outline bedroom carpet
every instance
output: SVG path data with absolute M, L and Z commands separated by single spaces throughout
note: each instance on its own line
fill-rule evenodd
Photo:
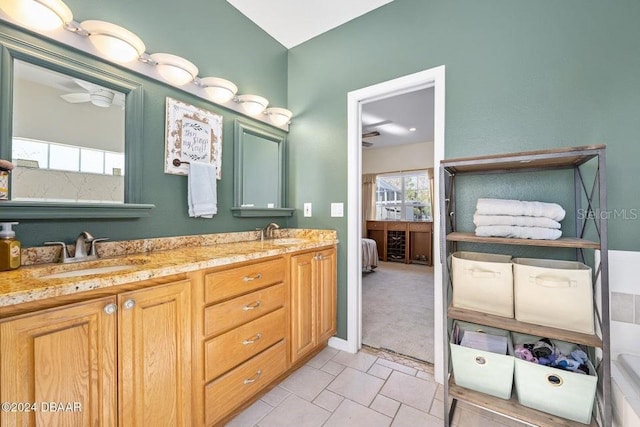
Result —
M 433 327 L 434 306 L 433 293 L 433 268 L 422 265 L 387 262 L 380 262 L 378 267 L 372 272 L 364 272 L 362 278 L 362 343 L 368 346 L 387 350 L 434 364 L 433 348 L 434 344 Z

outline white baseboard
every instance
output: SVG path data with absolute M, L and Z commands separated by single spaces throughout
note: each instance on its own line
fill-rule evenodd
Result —
M 351 353 L 357 353 L 357 349 L 352 349 L 352 348 L 348 341 L 340 338 L 335 337 L 331 337 L 328 342 L 328 346 L 335 349 Z

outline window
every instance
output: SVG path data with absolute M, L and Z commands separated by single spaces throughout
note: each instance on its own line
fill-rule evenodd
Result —
M 50 169 L 66 171 L 120 176 L 124 174 L 124 153 L 119 153 L 49 142 L 32 140 L 24 138 L 14 138 L 12 145 L 12 160 L 21 166 L 43 169 Z
M 430 186 L 430 182 L 427 171 L 400 172 L 380 175 L 376 177 L 376 220 L 396 220 L 417 221 L 432 220 L 432 212 Z

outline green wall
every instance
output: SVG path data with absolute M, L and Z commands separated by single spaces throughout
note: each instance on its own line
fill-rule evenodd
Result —
M 397 0 L 290 50 L 289 55 L 289 108 L 296 113 L 290 133 L 291 200 L 296 208 L 304 202 L 314 202 L 314 218 L 294 218 L 293 226 L 337 228 L 339 235 L 339 306 L 338 335 L 346 339 L 346 266 L 347 218 L 328 218 L 329 202 L 347 200 L 347 92 L 440 65 L 446 65 L 445 154 L 447 158 L 569 146 L 607 143 L 609 209 L 628 212 L 627 219 L 612 216 L 609 226 L 610 249 L 640 250 L 640 187 L 637 183 L 639 176 L 640 136 L 640 3 L 633 0 L 540 0 Z M 556 187 L 552 179 L 536 184 L 536 195 L 552 194 Z M 568 196 L 560 196 L 567 206 L 573 205 Z M 485 184 L 471 198 L 480 197 Z
M 15 229 L 24 246 L 40 246 L 47 240 L 73 241 L 80 231 L 87 230 L 97 237 L 105 236 L 114 240 L 251 230 L 274 221 L 286 227 L 287 220 L 280 218 L 234 218 L 230 211 L 233 201 L 233 120 L 240 117 L 237 113 L 218 106 L 175 88 L 90 57 L 91 56 L 42 40 L 38 44 L 48 46 L 58 52 L 119 73 L 142 84 L 144 93 L 144 113 L 142 123 L 136 124 L 143 127 L 143 156 L 136 162 L 143 172 L 141 203 L 156 204 L 149 217 L 137 219 L 107 220 L 25 220 Z M 116 23 L 134 32 L 146 43 L 148 53 L 165 52 L 180 55 L 194 62 L 200 69 L 200 76 L 215 76 L 228 78 L 238 85 L 240 92 L 259 94 L 269 99 L 272 105 L 287 106 L 287 50 L 227 3 L 223 1 L 191 1 L 188 8 L 182 3 L 163 1 L 151 2 L 67 0 L 67 4 L 73 12 L 75 20 L 98 19 Z M 222 180 L 218 182 L 218 214 L 212 219 L 189 218 L 187 212 L 187 177 L 163 174 L 165 118 L 165 98 L 168 96 L 223 115 L 223 153 Z M 1 22 L 0 31 L 29 37 L 29 35 Z

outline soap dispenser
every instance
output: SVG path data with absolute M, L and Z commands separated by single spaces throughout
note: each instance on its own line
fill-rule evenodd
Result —
M 20 267 L 21 261 L 21 244 L 15 237 L 15 233 L 12 229 L 12 225 L 17 225 L 17 222 L 6 222 L 4 223 L 0 223 L 1 230 L 0 231 L 0 271 L 12 270 Z

